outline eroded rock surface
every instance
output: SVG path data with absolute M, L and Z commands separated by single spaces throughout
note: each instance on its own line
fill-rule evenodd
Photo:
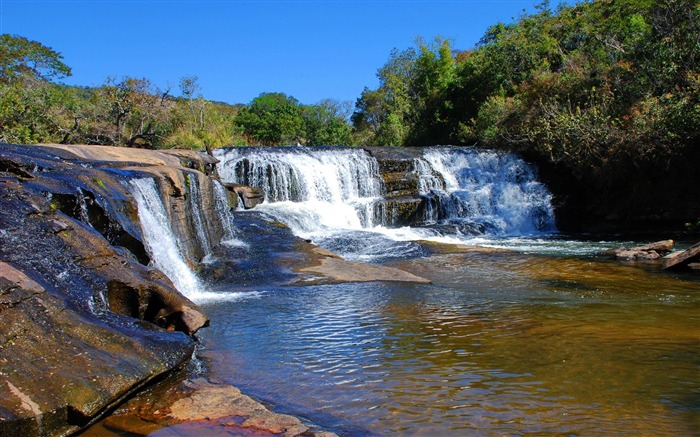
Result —
M 132 177 L 155 176 L 174 193 L 185 189 L 187 174 L 206 182 L 207 177 L 193 167 L 210 165 L 191 157 L 184 168 L 181 156 L 128 149 L 77 147 L 78 154 L 59 148 L 0 144 L 0 435 L 67 435 L 85 427 L 107 410 L 157 377 L 181 366 L 191 358 L 195 343 L 190 336 L 209 322 L 198 306 L 182 296 L 162 273 L 147 266 L 149 259 L 138 222 L 136 206 L 128 191 L 125 181 Z
M 204 378 L 187 379 L 183 374 L 160 383 L 144 391 L 121 407 L 118 412 L 107 418 L 85 433 L 84 437 L 96 437 L 104 433 L 124 433 L 139 435 L 147 435 L 161 430 L 169 435 L 201 435 L 266 437 L 275 436 L 337 437 L 336 434 L 318 429 L 312 424 L 304 422 L 296 417 L 276 412 L 228 384 L 212 382 Z

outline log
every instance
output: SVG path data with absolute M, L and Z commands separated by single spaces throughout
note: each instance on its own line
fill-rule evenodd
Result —
M 664 269 L 670 269 L 675 268 L 686 267 L 690 264 L 700 261 L 700 242 L 687 249 L 687 250 L 671 254 L 665 257 L 664 258 Z

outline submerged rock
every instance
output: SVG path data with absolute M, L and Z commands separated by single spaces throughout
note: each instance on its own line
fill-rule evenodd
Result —
M 237 388 L 227 384 L 212 382 L 204 378 L 198 377 L 188 379 L 183 376 L 159 383 L 148 389 L 121 407 L 118 412 L 102 421 L 93 429 L 87 431 L 85 437 L 97 436 L 104 432 L 148 435 L 160 431 L 174 435 L 261 436 L 277 436 L 338 437 L 334 433 L 317 430 L 312 424 L 306 423 L 295 417 L 278 413 L 243 393 Z

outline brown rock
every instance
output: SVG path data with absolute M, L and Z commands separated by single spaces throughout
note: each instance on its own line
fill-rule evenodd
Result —
M 334 257 L 324 257 L 318 265 L 301 268 L 299 271 L 320 274 L 326 277 L 337 281 L 346 282 L 394 281 L 401 282 L 430 283 L 429 280 L 396 268 L 369 264 L 341 259 Z
M 228 188 L 235 192 L 243 202 L 244 209 L 251 209 L 260 204 L 264 201 L 264 194 L 262 190 L 263 189 L 251 187 L 243 185 L 231 184 L 226 184 L 227 188 Z
M 654 243 L 630 248 L 624 247 L 605 251 L 604 254 L 622 260 L 655 260 L 661 257 L 660 253 L 666 253 L 672 250 L 674 246 L 674 240 L 663 240 Z

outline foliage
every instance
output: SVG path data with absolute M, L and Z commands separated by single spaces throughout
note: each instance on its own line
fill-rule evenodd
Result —
M 155 148 L 188 148 L 200 150 L 234 145 L 257 144 L 272 145 L 298 143 L 311 145 L 332 144 L 350 144 L 353 140 L 348 122 L 348 104 L 327 99 L 316 105 L 303 106 L 293 97 L 278 93 L 262 94 L 248 106 L 227 104 L 209 101 L 202 96 L 198 77 L 193 75 L 182 77 L 179 83 L 181 97 L 172 97 L 170 88 L 161 89 L 146 78 L 125 77 L 120 79 L 109 77 L 102 86 L 94 88 L 71 87 L 51 82 L 70 75 L 71 71 L 59 53 L 27 38 L 0 34 L 0 141 L 15 143 L 76 143 Z
M 357 137 L 366 144 L 391 146 L 408 145 L 419 145 L 435 139 L 448 139 L 452 126 L 448 116 L 453 107 L 447 96 L 454 81 L 456 64 L 448 40 L 438 38 L 432 45 L 419 40 L 416 48 L 410 48 L 403 51 L 393 50 L 388 61 L 377 73 L 381 86 L 376 90 L 365 89 L 356 104 L 356 110 L 352 118 Z
M 695 0 L 621 0 L 562 4 L 554 12 L 545 1 L 534 14 L 521 16 L 511 24 L 498 23 L 489 28 L 476 48 L 463 52 L 450 51 L 449 41 L 438 39 L 432 45 L 419 41 L 416 48 L 392 52 L 386 65 L 377 72 L 381 85 L 375 90 L 365 89 L 358 100 L 353 120 L 357 138 L 367 144 L 387 145 L 476 144 L 519 151 L 542 162 L 554 164 L 590 189 L 604 192 L 616 184 L 671 172 L 673 165 L 699 146 L 700 98 L 700 4 Z
M 59 79 L 71 75 L 71 69 L 62 62 L 63 56 L 38 42 L 17 35 L 1 34 L 0 39 L 0 83 L 7 83 L 17 80 L 46 80 Z
M 236 124 L 240 126 L 251 143 L 265 145 L 293 144 L 298 142 L 303 135 L 302 107 L 296 99 L 283 93 L 264 93 L 254 99 L 249 106 L 241 109 L 236 119 Z
M 346 121 L 348 109 L 348 105 L 330 99 L 326 99 L 315 105 L 310 105 L 303 107 L 302 116 L 305 135 L 305 145 L 311 146 L 328 145 L 350 145 L 352 142 L 351 128 Z
M 302 105 L 294 98 L 283 93 L 264 93 L 254 99 L 248 106 L 241 109 L 235 119 L 235 124 L 242 129 L 244 136 L 250 144 L 271 146 L 276 145 L 302 144 L 310 146 L 329 145 L 348 145 L 352 143 L 352 131 L 346 120 L 349 112 L 348 104 L 329 99 L 324 100 L 314 105 Z

